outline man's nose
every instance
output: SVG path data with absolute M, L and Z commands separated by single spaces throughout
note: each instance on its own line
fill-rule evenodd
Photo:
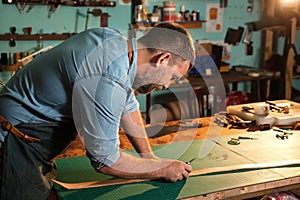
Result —
M 161 90 L 166 89 L 166 87 L 162 85 L 158 85 L 160 86 L 156 86 L 155 89 L 156 90 Z
M 170 83 L 164 85 L 163 84 L 162 89 L 166 89 L 169 88 Z

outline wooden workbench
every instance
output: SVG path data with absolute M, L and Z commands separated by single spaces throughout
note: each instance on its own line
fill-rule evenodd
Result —
M 150 137 L 149 139 L 151 146 L 155 146 L 160 145 L 167 144 L 173 141 L 175 137 L 178 137 L 179 121 L 169 121 L 171 122 L 152 124 L 147 124 L 146 129 Z M 185 130 L 182 126 L 180 132 L 180 141 L 187 141 L 193 139 L 203 139 L 208 137 L 207 133 L 212 122 L 210 117 L 205 117 L 197 119 L 201 125 L 198 129 L 192 128 L 193 131 L 191 133 L 191 129 L 186 128 Z M 83 145 L 79 137 L 76 138 L 69 146 L 65 151 L 55 158 L 64 158 L 77 156 L 81 156 L 85 155 L 85 150 Z M 120 142 L 120 149 L 125 150 L 133 149 L 133 147 L 124 133 L 121 129 L 119 132 Z M 245 132 L 245 129 L 238 129 L 218 128 L 221 132 L 222 135 L 228 135 L 237 134 Z M 159 130 L 156 136 L 152 133 L 157 131 Z M 213 135 L 209 136 L 213 138 Z
M 161 124 L 149 125 L 147 129 L 150 136 L 150 143 L 160 156 L 174 156 L 173 149 L 178 150 L 171 145 L 186 146 L 192 140 L 196 141 L 193 147 L 178 159 L 185 160 L 197 153 L 193 149 L 204 142 L 215 142 L 214 148 L 207 152 L 202 151 L 203 161 L 195 162 L 193 168 L 201 167 L 224 166 L 232 164 L 259 162 L 266 162 L 268 157 L 273 161 L 273 159 L 281 159 L 279 155 L 281 146 L 285 147 L 282 151 L 289 156 L 285 159 L 295 159 L 299 157 L 297 152 L 299 147 L 298 143 L 300 135 L 293 135 L 287 140 L 278 140 L 271 131 L 255 132 L 249 132 L 245 129 L 236 129 L 224 128 L 217 126 L 212 122 L 210 117 L 197 119 L 202 126 L 199 128 L 189 128 L 185 126 L 180 126 L 177 121 Z M 87 195 L 88 194 L 98 195 L 92 199 L 113 198 L 119 198 L 121 194 L 123 199 L 138 199 L 150 197 L 157 199 L 166 198 L 166 196 L 161 197 L 158 193 L 172 194 L 167 199 L 174 199 L 178 198 L 182 199 L 240 199 L 263 195 L 272 192 L 300 188 L 300 167 L 298 165 L 289 167 L 270 169 L 262 169 L 246 171 L 235 171 L 228 173 L 219 173 L 196 177 L 191 177 L 185 181 L 177 183 L 162 183 L 150 182 L 142 184 L 133 184 L 109 188 L 97 188 L 81 190 L 67 191 L 56 185 L 59 196 L 63 199 L 72 198 L 74 194 L 79 198 L 81 194 Z M 73 156 L 72 152 L 77 152 L 75 156 L 80 156 L 84 154 L 83 146 L 77 138 L 67 151 L 58 157 L 64 157 Z M 240 145 L 227 145 L 227 139 L 241 135 L 263 137 L 256 141 L 242 141 Z M 62 162 L 68 166 L 75 166 L 78 161 L 71 160 L 72 158 L 66 159 L 59 159 L 58 166 L 58 172 L 63 172 L 67 176 L 73 175 L 69 169 L 60 169 Z M 121 149 L 126 150 L 133 148 L 122 131 L 120 131 Z M 161 148 L 164 144 L 170 144 L 172 151 L 168 150 L 168 155 L 156 150 Z M 82 162 L 86 162 L 85 166 L 89 166 L 89 162 L 81 157 L 77 157 Z M 131 195 L 129 191 L 140 191 Z M 249 150 L 250 153 L 247 158 L 245 156 Z M 255 152 L 260 148 L 262 152 Z M 63 176 L 58 173 L 58 178 Z M 88 169 L 76 169 L 82 171 Z M 85 196 L 86 199 L 90 198 Z M 267 156 L 263 152 L 266 152 Z

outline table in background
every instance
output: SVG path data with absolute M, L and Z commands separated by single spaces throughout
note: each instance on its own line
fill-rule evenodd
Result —
M 181 84 L 175 83 L 170 85 L 170 88 L 174 88 L 195 87 L 207 86 L 218 85 L 218 86 L 231 83 L 232 85 L 231 91 L 237 91 L 239 83 L 251 81 L 251 95 L 254 101 L 262 101 L 266 100 L 266 97 L 261 95 L 270 93 L 268 86 L 261 88 L 261 83 L 264 81 L 268 81 L 278 79 L 280 77 L 275 75 L 271 76 L 262 76 L 254 77 L 246 75 L 241 72 L 239 72 L 232 70 L 227 71 L 229 72 L 224 72 L 215 74 L 210 76 L 192 75 L 186 77 L 187 81 Z M 149 114 L 151 105 L 151 93 L 146 96 L 146 123 L 149 124 L 150 122 L 150 118 Z

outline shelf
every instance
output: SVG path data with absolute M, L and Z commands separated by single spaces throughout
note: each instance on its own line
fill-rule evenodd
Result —
M 2 0 L 2 3 L 5 4 L 13 4 L 32 5 L 51 5 L 58 6 L 56 5 L 69 6 L 91 6 L 110 7 L 114 7 L 116 6 L 116 2 L 114 1 L 100 0 L 102 1 L 79 1 L 75 0 L 69 1 L 63 1 L 49 0 L 51 1 L 45 0 Z
M 202 20 L 198 21 L 175 21 L 175 23 L 177 23 L 181 25 L 186 28 L 200 28 L 202 27 L 202 23 L 204 23 L 207 21 L 205 20 Z M 157 23 L 151 22 L 142 22 L 138 23 L 135 23 L 131 24 L 132 28 L 150 27 L 152 27 Z
M 32 35 L 17 34 L 11 35 L 13 34 L 4 34 L 0 35 L 0 40 L 8 40 L 12 39 L 17 40 L 65 40 L 75 35 L 75 33 L 73 34 L 68 33 L 66 34 L 30 34 Z
M 300 74 L 294 74 L 293 77 L 293 79 L 300 79 Z
M 198 21 L 193 21 L 183 22 L 185 21 L 181 22 L 175 22 L 181 25 L 186 28 L 202 28 L 202 23 L 204 23 L 207 21 L 205 20 L 202 20 Z
M 9 40 L 13 38 L 15 40 L 65 40 L 77 34 L 75 33 L 64 33 L 62 34 L 33 34 L 29 35 L 19 34 L 0 34 L 0 40 Z M 200 21 L 179 22 L 175 22 L 181 24 L 183 27 L 188 28 L 200 28 L 202 27 L 202 23 L 207 22 L 204 20 L 202 20 Z M 147 22 L 149 23 L 140 23 L 132 24 L 132 28 L 149 27 L 151 27 L 155 25 L 155 23 L 151 23 Z
M 23 67 L 21 67 L 17 64 L 14 64 L 10 65 L 2 65 L 1 68 L 0 72 L 15 71 L 17 71 L 21 69 Z

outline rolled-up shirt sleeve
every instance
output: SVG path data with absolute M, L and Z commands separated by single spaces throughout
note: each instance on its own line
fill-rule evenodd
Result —
M 128 92 L 128 96 L 125 107 L 124 108 L 123 115 L 125 115 L 133 112 L 139 109 L 139 104 L 134 94 L 133 90 L 131 90 Z
M 128 94 L 130 90 L 123 87 L 118 82 L 114 81 L 108 76 L 102 75 L 104 76 L 97 76 L 86 78 L 76 82 L 74 89 L 73 102 L 73 113 L 77 130 L 87 150 L 87 155 L 90 159 L 93 166 L 98 169 L 105 165 L 110 166 L 117 161 L 120 155 L 119 150 L 119 139 L 118 135 L 120 119 L 125 107 L 127 107 L 128 102 L 132 102 L 128 105 L 129 110 L 136 108 L 136 106 L 132 99 L 128 101 Z

